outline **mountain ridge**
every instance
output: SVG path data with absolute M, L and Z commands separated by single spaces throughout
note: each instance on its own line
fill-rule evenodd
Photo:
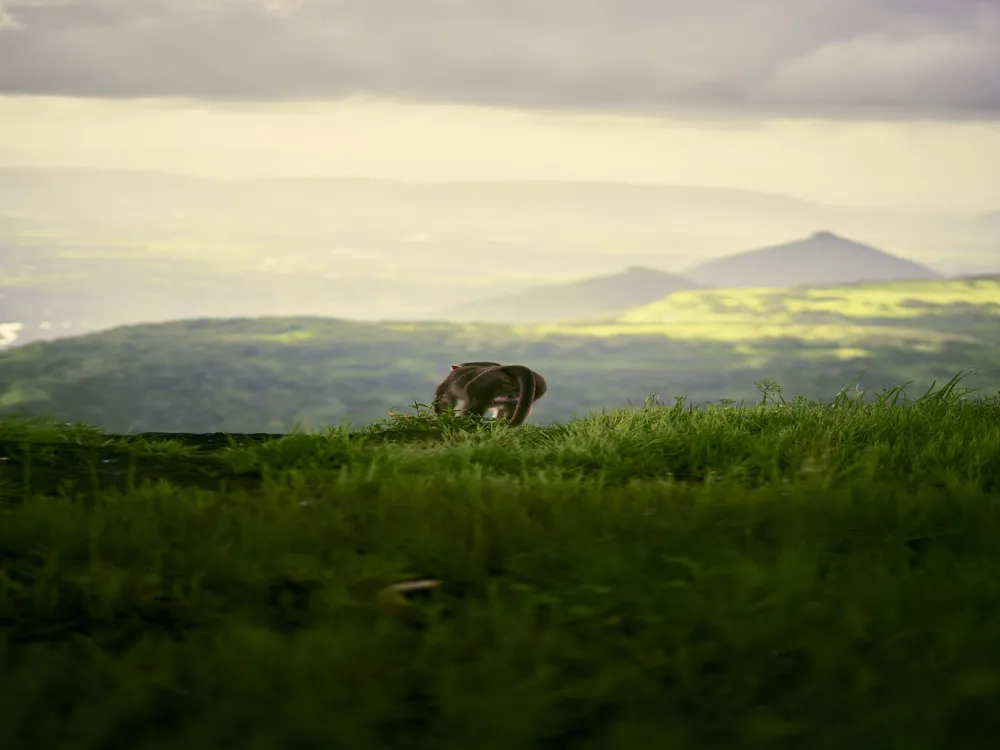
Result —
M 804 238 L 749 250 L 713 259 L 681 270 L 680 274 L 698 283 L 715 288 L 782 287 L 923 279 L 941 279 L 943 275 L 926 266 L 863 243 L 840 236 L 828 230 L 819 230 Z
M 444 313 L 448 320 L 476 322 L 530 323 L 535 322 L 592 322 L 626 309 L 654 302 L 678 291 L 725 288 L 823 286 L 871 282 L 888 282 L 915 279 L 941 279 L 946 277 L 925 266 L 865 244 L 847 239 L 828 230 L 818 230 L 804 238 L 776 245 L 736 253 L 701 263 L 679 273 L 671 273 L 648 267 L 631 265 L 616 273 L 589 277 L 577 281 L 537 286 L 515 293 L 447 309 Z M 812 269 L 802 267 L 803 256 L 808 260 L 817 260 Z
M 681 276 L 653 268 L 637 265 L 630 265 L 615 274 L 588 277 L 578 280 L 534 287 L 523 291 L 449 309 L 444 312 L 446 319 L 467 322 L 537 323 L 583 321 L 605 316 L 663 298 L 676 291 L 698 289 L 702 286 Z

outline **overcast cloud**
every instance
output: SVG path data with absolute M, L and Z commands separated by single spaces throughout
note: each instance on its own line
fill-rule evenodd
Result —
M 211 100 L 328 98 L 367 93 L 411 100 L 534 108 L 551 107 L 605 112 L 706 107 L 787 115 L 881 115 L 996 118 L 1000 113 L 1000 0 L 0 0 L 0 92 L 98 97 L 193 97 Z

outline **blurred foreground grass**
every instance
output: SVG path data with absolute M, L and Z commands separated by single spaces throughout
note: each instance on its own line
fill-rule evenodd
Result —
M 9 748 L 503 748 L 892 748 L 994 747 L 1000 722 L 1000 403 L 963 394 L 956 380 L 915 400 L 890 391 L 873 398 L 844 389 L 833 405 L 784 399 L 770 382 L 756 406 L 719 405 L 695 409 L 655 404 L 546 427 L 507 428 L 418 412 L 395 415 L 363 431 L 281 435 L 106 435 L 93 428 L 33 421 L 0 421 L 0 747 Z

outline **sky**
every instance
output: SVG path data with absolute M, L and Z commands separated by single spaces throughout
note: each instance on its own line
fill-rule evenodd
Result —
M 842 204 L 980 210 L 1000 208 L 1000 0 L 437 0 L 0 0 L 0 166 L 96 166 L 157 169 L 223 177 L 281 174 L 343 174 L 411 179 L 587 179 L 742 187 Z

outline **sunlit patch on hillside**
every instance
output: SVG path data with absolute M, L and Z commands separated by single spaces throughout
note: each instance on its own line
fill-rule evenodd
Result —
M 733 325 L 747 322 L 757 326 L 764 319 L 772 323 L 815 321 L 817 315 L 839 316 L 848 319 L 896 318 L 916 318 L 931 315 L 953 314 L 956 307 L 975 307 L 977 313 L 1000 317 L 1000 281 L 991 279 L 974 280 L 936 280 L 841 286 L 795 290 L 767 288 L 677 292 L 666 298 L 632 310 L 619 318 L 620 323 L 637 324 L 658 322 L 676 325 L 706 324 Z
M 303 330 L 293 330 L 291 331 L 272 333 L 253 333 L 223 334 L 219 338 L 229 341 L 252 341 L 286 343 L 293 343 L 313 339 L 316 335 L 315 331 Z
M 0 407 L 15 407 L 21 404 L 47 401 L 48 397 L 44 390 L 36 386 L 23 383 L 15 383 L 10 387 L 0 391 Z
M 976 337 L 962 333 L 883 325 L 829 324 L 815 325 L 731 319 L 720 316 L 714 320 L 676 321 L 655 323 L 617 324 L 586 326 L 539 326 L 532 329 L 536 335 L 561 335 L 609 338 L 628 336 L 661 336 L 671 339 L 688 341 L 723 342 L 759 341 L 771 339 L 797 339 L 813 343 L 831 343 L 840 348 L 861 345 L 894 345 L 911 347 L 916 343 L 941 343 L 946 341 L 979 342 Z

